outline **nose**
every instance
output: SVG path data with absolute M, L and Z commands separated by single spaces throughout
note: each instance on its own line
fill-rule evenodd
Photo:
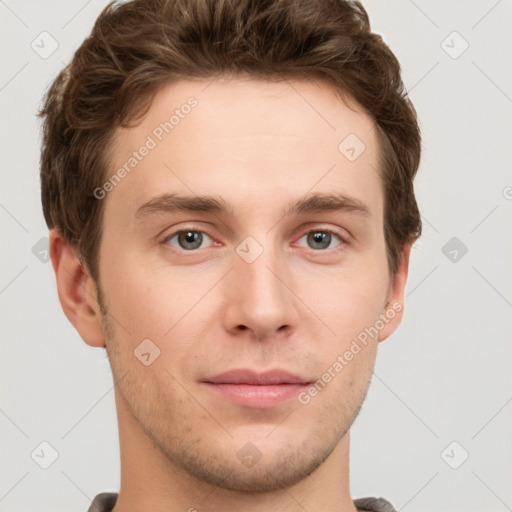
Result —
M 250 331 L 254 339 L 261 340 L 290 334 L 296 326 L 299 318 L 298 306 L 300 302 L 297 297 L 290 268 L 279 254 L 268 247 L 264 247 L 262 254 L 254 261 L 248 262 L 237 254 L 233 255 L 234 269 L 228 274 L 225 288 L 226 306 L 224 310 L 224 326 L 227 331 L 238 335 L 243 331 Z

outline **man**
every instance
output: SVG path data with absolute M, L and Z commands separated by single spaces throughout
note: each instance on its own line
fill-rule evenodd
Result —
M 121 457 L 120 493 L 100 493 L 89 511 L 139 512 L 211 511 L 394 511 L 385 498 L 351 499 L 349 485 L 349 430 L 365 399 L 374 366 L 378 342 L 386 339 L 400 324 L 410 249 L 422 230 L 412 184 L 420 159 L 420 136 L 415 113 L 403 89 L 398 61 L 379 37 L 371 32 L 366 12 L 358 2 L 318 0 L 253 2 L 249 0 L 138 0 L 106 7 L 90 34 L 49 89 L 43 110 L 42 197 L 60 302 L 67 317 L 88 345 L 106 348 L 114 377 Z

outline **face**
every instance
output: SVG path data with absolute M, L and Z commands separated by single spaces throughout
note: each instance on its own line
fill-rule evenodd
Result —
M 378 144 L 372 120 L 352 103 L 349 107 L 324 85 L 296 81 L 291 84 L 238 79 L 212 81 L 179 81 L 161 90 L 138 127 L 118 130 L 112 149 L 110 182 L 98 194 L 105 205 L 99 263 L 101 295 L 106 312 L 102 326 L 112 369 L 126 411 L 169 461 L 200 479 L 232 490 L 270 490 L 295 483 L 316 469 L 333 451 L 357 415 L 367 391 L 375 359 L 377 343 L 397 326 L 400 307 L 392 303 L 401 293 L 389 276 L 383 228 L 384 195 L 378 171 Z M 275 373 L 266 384 L 247 370 L 260 374 L 273 370 L 292 373 L 295 379 Z M 244 370 L 239 376 L 220 375 L 235 370 Z

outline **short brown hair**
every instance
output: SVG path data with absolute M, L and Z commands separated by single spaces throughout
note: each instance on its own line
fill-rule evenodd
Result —
M 421 219 L 414 194 L 413 180 L 419 166 L 421 141 L 415 110 L 408 98 L 401 78 L 399 62 L 380 36 L 371 32 L 367 13 L 359 2 L 339 0 L 135 0 L 124 3 L 112 2 L 102 11 L 91 32 L 49 88 L 38 116 L 44 117 L 41 168 L 42 204 L 48 228 L 58 228 L 87 266 L 94 280 L 99 281 L 98 260 L 102 229 L 103 203 L 92 192 L 104 182 L 108 171 L 108 148 L 116 127 L 130 125 L 146 113 L 156 92 L 165 85 L 180 79 L 208 79 L 221 75 L 242 75 L 265 80 L 314 79 L 333 86 L 341 95 L 349 94 L 375 120 L 380 144 L 380 170 L 385 189 L 384 225 L 389 271 L 394 276 L 400 263 L 403 246 L 416 240 L 421 235 Z

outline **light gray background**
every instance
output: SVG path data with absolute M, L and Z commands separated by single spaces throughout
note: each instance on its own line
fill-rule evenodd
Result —
M 456 1 L 368 0 L 364 1 L 374 28 L 385 39 L 402 63 L 404 80 L 418 112 L 424 139 L 423 158 L 416 186 L 425 233 L 412 252 L 404 322 L 395 335 L 380 346 L 372 385 L 363 409 L 352 430 L 351 485 L 353 497 L 384 496 L 402 511 L 512 511 L 512 418 L 511 269 L 512 195 L 511 150 L 512 139 L 511 2 L 506 0 Z M 0 296 L 2 317 L 0 430 L 1 434 L 0 512 L 86 511 L 96 493 L 119 489 L 119 454 L 112 378 L 104 350 L 86 346 L 60 310 L 51 263 L 40 261 L 32 249 L 48 233 L 42 216 L 38 170 L 40 135 L 35 113 L 46 87 L 85 37 L 106 2 L 101 0 L 44 1 L 0 0 L 1 32 L 1 191 L 0 195 L 1 257 Z M 59 45 L 53 54 L 44 60 L 30 46 L 43 30 L 49 32 Z M 58 459 L 47 469 L 42 469 L 30 455 L 45 440 L 58 452 Z M 469 249 L 463 257 L 459 248 L 454 263 L 453 247 L 443 248 L 454 236 Z M 466 450 L 470 457 L 457 469 L 450 468 L 461 463 Z M 470 45 L 462 55 L 464 40 Z

